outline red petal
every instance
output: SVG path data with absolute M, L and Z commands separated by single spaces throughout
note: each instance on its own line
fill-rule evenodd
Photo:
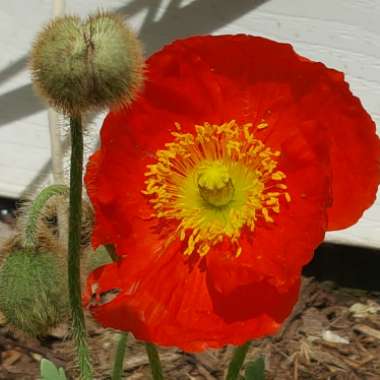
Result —
M 376 200 L 376 194 L 380 181 L 380 141 L 376 133 L 376 126 L 361 104 L 360 100 L 353 95 L 344 79 L 343 73 L 327 68 L 321 63 L 313 62 L 294 53 L 290 45 L 282 44 L 262 38 L 243 35 L 238 36 L 196 37 L 177 42 L 182 48 L 191 50 L 192 54 L 198 54 L 204 62 L 208 64 L 210 69 L 222 76 L 230 78 L 244 86 L 250 83 L 274 81 L 280 85 L 284 83 L 291 87 L 294 102 L 300 109 L 300 118 L 306 118 L 319 122 L 328 132 L 327 142 L 329 146 L 332 176 L 332 194 L 333 202 L 328 214 L 328 230 L 335 230 L 345 228 L 357 222 L 361 215 Z
M 92 273 L 88 281 L 85 299 L 94 317 L 105 326 L 126 331 L 132 331 L 136 338 L 166 346 L 176 346 L 186 351 L 200 351 L 207 348 L 220 347 L 226 344 L 241 344 L 252 338 L 257 338 L 275 333 L 284 319 L 288 316 L 298 296 L 299 286 L 298 280 L 288 286 L 288 292 L 278 292 L 275 287 L 263 281 L 253 285 L 239 288 L 227 297 L 219 295 L 207 281 L 207 263 L 194 256 L 189 259 L 174 249 L 164 255 L 150 255 L 146 260 L 146 267 L 139 267 L 138 271 L 134 266 L 137 253 L 128 255 L 117 263 L 104 266 Z M 116 298 L 109 302 L 102 304 L 102 299 L 108 291 L 119 292 Z
M 240 242 L 242 249 L 241 255 L 236 258 L 236 249 L 225 243 L 219 246 L 215 246 L 208 255 L 209 271 L 215 286 L 221 294 L 229 294 L 237 287 L 259 282 L 263 280 L 268 281 L 279 289 L 286 289 L 289 283 L 299 278 L 302 267 L 312 258 L 313 251 L 323 239 L 326 226 L 326 210 L 329 200 L 329 173 L 322 158 L 326 156 L 326 147 L 322 138 L 323 134 L 315 133 L 315 138 L 311 148 L 308 140 L 303 136 L 297 134 L 297 129 L 286 128 L 281 123 L 289 124 L 291 120 L 287 118 L 280 121 L 274 126 L 274 132 L 267 138 L 267 142 L 282 140 L 282 157 L 280 161 L 280 169 L 287 175 L 286 182 L 292 198 L 290 204 L 282 204 L 280 213 L 274 216 L 274 224 L 258 221 L 253 234 L 246 229 L 241 237 Z M 317 131 L 318 125 L 310 124 L 302 126 L 304 131 L 308 130 L 308 134 Z
M 127 256 L 120 263 L 105 267 L 90 275 L 88 297 L 97 283 L 97 296 L 114 288 L 121 289 L 117 299 L 103 305 L 96 304 L 91 307 L 95 317 L 107 326 L 134 331 L 137 337 L 165 345 L 176 345 L 187 350 L 198 350 L 230 343 L 238 344 L 250 339 L 274 332 L 289 312 L 296 299 L 301 268 L 310 258 L 313 250 L 324 236 L 326 209 L 331 203 L 328 179 L 332 177 L 331 191 L 334 201 L 329 211 L 329 228 L 338 228 L 352 224 L 373 201 L 379 180 L 379 141 L 375 134 L 373 123 L 356 98 L 351 95 L 340 74 L 296 55 L 290 46 L 248 36 L 223 36 L 219 37 L 196 37 L 174 43 L 148 59 L 148 78 L 144 92 L 129 109 L 109 114 L 102 129 L 101 148 L 90 160 L 86 177 L 88 192 L 95 209 L 96 221 L 93 239 L 94 244 L 115 243 L 118 254 Z M 216 246 L 201 263 L 196 255 L 188 259 L 182 255 L 184 248 L 179 246 L 175 238 L 176 221 L 163 222 L 153 217 L 150 204 L 143 194 L 146 166 L 155 161 L 155 152 L 171 140 L 175 122 L 181 123 L 183 130 L 192 133 L 194 124 L 221 123 L 234 119 L 239 123 L 258 123 L 264 118 L 270 126 L 257 134 L 268 146 L 282 151 L 280 167 L 286 173 L 292 202 L 283 206 L 273 225 L 259 222 L 253 234 L 245 231 L 240 239 L 244 250 L 239 258 L 234 257 L 235 251 L 229 246 Z M 343 206 L 348 186 L 350 203 Z

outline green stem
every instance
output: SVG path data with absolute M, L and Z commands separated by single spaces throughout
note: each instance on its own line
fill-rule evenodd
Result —
M 226 380 L 234 380 L 238 379 L 239 373 L 251 344 L 251 341 L 249 341 L 244 344 L 236 348 L 234 352 L 233 356 L 229 365 L 228 371 L 227 373 Z
M 72 145 L 70 168 L 70 181 L 69 226 L 68 259 L 68 275 L 69 293 L 73 324 L 73 331 L 79 363 L 81 380 L 92 380 L 92 374 L 89 351 L 86 340 L 86 331 L 84 314 L 82 309 L 80 275 L 80 252 L 82 206 L 82 185 L 83 151 L 83 135 L 81 119 L 80 115 L 70 116 L 71 145 Z
M 112 380 L 121 380 L 123 372 L 123 364 L 126 348 L 127 337 L 127 333 L 120 333 L 119 336 L 115 357 L 113 370 L 112 375 Z M 106 244 L 105 247 L 111 259 L 115 262 L 119 259 L 116 253 L 114 245 L 110 244 Z
M 159 356 L 157 349 L 155 345 L 151 343 L 145 343 L 145 345 L 148 356 L 151 369 L 153 380 L 164 380 L 161 364 Z
M 112 380 L 120 380 L 122 379 L 123 369 L 123 365 L 126 348 L 127 337 L 128 337 L 127 333 L 122 333 L 120 334 L 119 334 L 116 352 L 115 357 L 114 365 L 112 375 Z
M 24 235 L 24 246 L 27 248 L 32 248 L 36 246 L 37 240 L 37 229 L 38 221 L 48 200 L 54 196 L 59 195 L 67 195 L 69 190 L 65 185 L 56 184 L 47 187 L 40 192 L 35 199 L 28 210 L 26 216 L 26 223 Z

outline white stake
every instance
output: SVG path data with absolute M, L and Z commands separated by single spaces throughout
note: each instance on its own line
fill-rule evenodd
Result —
M 52 172 L 53 178 L 53 183 L 64 183 L 63 156 L 62 144 L 61 139 L 61 132 L 59 126 L 59 115 L 54 109 L 50 108 L 48 111 L 48 120 L 50 137 L 51 147 Z M 53 0 L 53 7 L 52 16 L 55 17 L 61 16 L 64 14 L 65 2 L 64 0 Z

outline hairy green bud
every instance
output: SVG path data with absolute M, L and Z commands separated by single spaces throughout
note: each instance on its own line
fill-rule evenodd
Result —
M 143 83 L 143 74 L 144 62 L 141 45 L 135 36 L 125 25 L 121 17 L 108 13 L 98 13 L 84 21 L 74 16 L 66 16 L 56 19 L 49 23 L 37 37 L 32 50 L 30 64 L 33 82 L 38 93 L 47 100 L 49 104 L 66 114 L 78 114 L 84 111 L 108 107 L 118 107 L 130 104 Z
M 32 336 L 36 336 L 45 335 L 49 327 L 53 327 L 67 318 L 69 313 L 68 304 L 68 291 L 66 285 L 66 272 L 57 256 L 52 253 L 46 252 L 36 252 L 26 249 L 20 249 L 12 252 L 5 258 L 0 273 L 0 310 L 4 315 L 9 324 L 26 333 Z

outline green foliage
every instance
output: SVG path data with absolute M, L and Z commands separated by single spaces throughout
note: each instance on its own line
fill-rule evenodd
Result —
M 240 379 L 240 375 L 239 374 L 242 366 L 246 357 L 248 351 L 252 342 L 248 341 L 246 343 L 235 348 L 233 355 L 229 364 L 228 371 L 227 370 L 226 380 L 235 380 Z
M 265 362 L 263 357 L 260 357 L 254 361 L 249 363 L 247 366 L 245 373 L 245 380 L 265 380 Z
M 0 271 L 0 309 L 5 316 L 9 323 L 22 331 L 32 336 L 37 336 L 46 334 L 48 328 L 56 325 L 64 320 L 68 314 L 68 298 L 65 268 L 57 257 L 53 253 L 45 252 L 36 252 L 26 249 L 20 249 L 10 253 L 6 259 Z
M 64 370 L 61 368 L 57 369 L 55 365 L 50 361 L 46 359 L 42 359 L 40 365 L 41 380 L 67 380 Z

